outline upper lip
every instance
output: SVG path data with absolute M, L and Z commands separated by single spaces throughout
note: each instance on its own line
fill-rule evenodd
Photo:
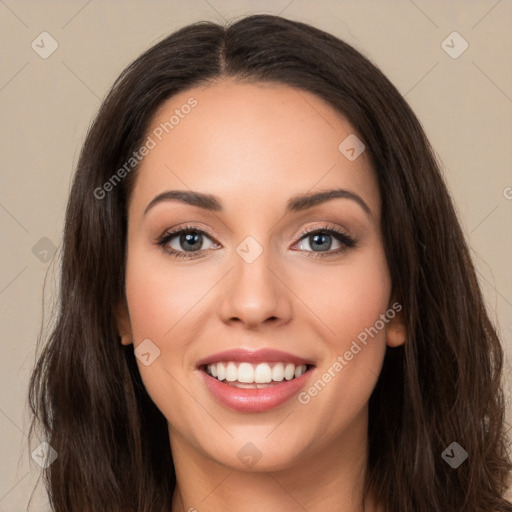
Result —
M 236 348 L 213 354 L 199 360 L 197 363 L 198 368 L 205 365 L 226 361 L 248 362 L 256 364 L 266 362 L 275 362 L 292 363 L 296 366 L 301 365 L 314 365 L 313 361 L 305 359 L 293 354 L 277 350 L 266 348 L 256 350 Z

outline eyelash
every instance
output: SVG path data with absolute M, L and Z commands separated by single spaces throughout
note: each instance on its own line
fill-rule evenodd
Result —
M 307 257 L 320 258 L 341 254 L 351 248 L 356 247 L 358 240 L 351 237 L 342 231 L 328 226 L 321 226 L 323 227 L 309 229 L 300 234 L 299 241 L 314 234 L 326 234 L 332 236 L 338 240 L 343 245 L 339 249 L 328 251 L 319 252 L 311 251 L 305 251 L 313 254 Z M 210 238 L 212 238 L 207 232 L 195 226 L 188 225 L 173 231 L 167 232 L 157 241 L 157 245 L 161 247 L 166 253 L 176 258 L 183 258 L 194 259 L 207 250 L 189 251 L 179 251 L 166 247 L 170 240 L 184 233 L 191 233 L 205 235 Z

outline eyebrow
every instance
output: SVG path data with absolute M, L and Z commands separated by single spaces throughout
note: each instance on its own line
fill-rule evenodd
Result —
M 300 194 L 292 197 L 288 200 L 285 210 L 286 214 L 293 213 L 305 210 L 331 200 L 340 198 L 352 200 L 358 204 L 369 217 L 373 217 L 372 211 L 364 200 L 357 194 L 346 189 L 336 188 L 313 193 Z M 198 207 L 209 211 L 222 212 L 223 210 L 222 202 L 217 196 L 193 191 L 172 190 L 164 192 L 153 198 L 144 211 L 144 215 L 157 204 L 166 201 L 176 200 L 186 204 Z

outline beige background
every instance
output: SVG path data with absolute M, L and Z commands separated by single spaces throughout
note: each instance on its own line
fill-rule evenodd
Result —
M 26 405 L 26 389 L 42 315 L 43 280 L 48 271 L 46 294 L 50 298 L 58 271 L 46 259 L 61 242 L 64 213 L 72 173 L 85 132 L 106 91 L 124 67 L 150 45 L 181 26 L 204 18 L 220 22 L 252 13 L 272 13 L 313 24 L 347 41 L 376 63 L 404 95 L 419 118 L 444 167 L 445 175 L 471 246 L 491 315 L 499 326 L 510 362 L 512 358 L 512 59 L 512 4 L 511 0 L 469 1 L 313 1 L 292 0 L 268 1 L 196 0 L 192 1 L 54 2 L 0 0 L 1 66 L 0 91 L 2 185 L 0 195 L 0 223 L 2 235 L 2 264 L 0 272 L 0 305 L 2 317 L 2 335 L 0 399 L 0 512 L 24 511 L 40 469 L 31 459 L 26 437 L 29 421 Z M 470 44 L 467 50 L 455 60 L 446 53 L 440 43 L 455 30 Z M 31 43 L 45 30 L 58 42 L 58 49 L 45 60 L 31 48 Z M 47 511 L 43 492 L 39 491 L 30 510 Z M 510 404 L 510 381 L 506 385 Z

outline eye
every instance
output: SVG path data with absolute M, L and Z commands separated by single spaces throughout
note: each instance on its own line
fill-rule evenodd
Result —
M 303 245 L 309 246 L 312 250 L 305 250 L 311 253 L 308 257 L 316 258 L 336 255 L 344 252 L 351 248 L 356 246 L 357 241 L 342 231 L 328 226 L 324 226 L 320 228 L 315 228 L 302 233 L 301 238 L 304 241 L 300 243 L 300 249 L 304 250 Z M 330 250 L 332 245 L 332 238 L 334 238 L 340 246 L 334 250 Z M 319 249 L 318 253 L 315 249 Z
M 197 256 L 208 248 L 204 249 L 203 246 L 205 239 L 210 239 L 209 234 L 195 226 L 186 226 L 173 231 L 167 232 L 158 240 L 157 244 L 163 248 L 166 252 L 175 257 L 183 257 L 188 258 Z M 213 245 L 219 246 L 219 244 L 214 243 Z
M 308 257 L 318 258 L 336 255 L 344 252 L 351 248 L 356 246 L 357 240 L 351 237 L 342 231 L 328 226 L 322 226 L 324 227 L 311 229 L 302 233 L 299 242 L 300 246 L 300 250 L 310 253 Z M 212 239 L 209 234 L 196 226 L 186 226 L 166 233 L 157 241 L 157 245 L 163 248 L 165 252 L 174 257 L 181 258 L 190 258 L 200 257 L 202 253 L 210 249 L 220 247 L 220 244 L 213 242 L 213 247 L 203 248 L 204 239 Z M 332 244 L 332 238 L 334 238 L 340 247 L 330 251 Z M 305 249 L 304 245 L 309 246 L 311 250 Z

